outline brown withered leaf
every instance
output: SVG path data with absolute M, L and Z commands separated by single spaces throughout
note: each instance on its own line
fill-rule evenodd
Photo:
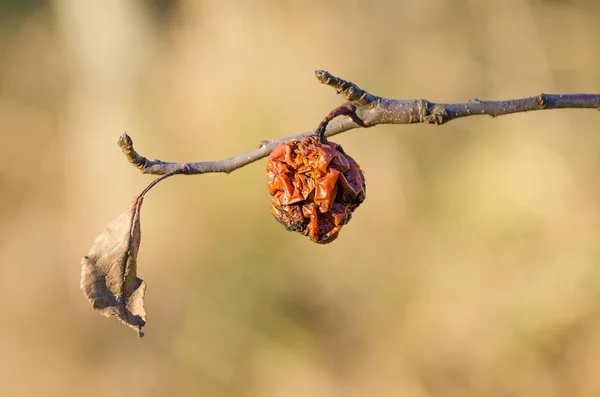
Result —
M 140 222 L 140 209 L 144 197 L 135 197 L 128 209 L 105 226 L 101 234 L 96 238 L 92 247 L 87 255 L 82 258 L 81 287 L 85 295 L 92 304 L 94 308 L 107 317 L 115 315 L 125 324 L 137 331 L 139 339 L 144 335 L 141 330 L 146 321 L 146 312 L 144 306 L 145 282 L 136 276 L 137 266 L 136 260 L 141 239 Z

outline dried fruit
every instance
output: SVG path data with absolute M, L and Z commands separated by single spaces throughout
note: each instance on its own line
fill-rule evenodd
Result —
M 341 146 L 323 139 L 322 144 L 318 135 L 312 135 L 300 141 L 285 142 L 276 147 L 269 157 L 267 167 L 269 192 L 273 196 L 270 208 L 275 218 L 291 231 L 295 231 L 307 236 L 316 243 L 325 244 L 335 240 L 343 225 L 349 222 L 353 211 L 364 201 L 366 188 L 364 176 L 358 164 L 349 156 L 345 154 Z

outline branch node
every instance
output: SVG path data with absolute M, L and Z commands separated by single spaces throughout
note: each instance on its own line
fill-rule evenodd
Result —
M 542 93 L 536 97 L 535 101 L 535 105 L 537 109 L 544 109 L 546 106 L 548 102 L 548 98 L 547 98 L 546 94 Z
M 445 123 L 450 120 L 447 109 L 442 105 L 438 104 L 434 104 L 426 100 L 419 100 L 417 103 L 419 111 L 419 120 L 424 123 L 433 124 L 437 126 Z

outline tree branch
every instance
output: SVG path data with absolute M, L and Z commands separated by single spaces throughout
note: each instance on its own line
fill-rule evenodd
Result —
M 489 115 L 493 117 L 515 113 L 537 110 L 571 108 L 590 108 L 600 110 L 600 94 L 542 94 L 528 98 L 500 101 L 481 101 L 476 99 L 463 103 L 446 104 L 436 103 L 423 99 L 397 100 L 375 96 L 361 89 L 354 84 L 338 78 L 325 71 L 319 70 L 315 74 L 319 81 L 336 89 L 348 102 L 329 113 L 318 129 L 269 141 L 263 141 L 258 148 L 228 159 L 208 162 L 175 163 L 156 160 L 152 161 L 138 154 L 133 147 L 133 142 L 126 133 L 119 138 L 118 144 L 129 161 L 144 174 L 164 175 L 168 173 L 179 173 L 188 175 L 215 172 L 229 173 L 235 170 L 269 155 L 278 144 L 291 140 L 300 139 L 315 133 L 329 137 L 357 127 L 369 127 L 381 124 L 403 124 L 424 123 L 441 125 L 457 118 L 478 115 Z M 351 116 L 335 120 L 338 115 L 347 115 Z

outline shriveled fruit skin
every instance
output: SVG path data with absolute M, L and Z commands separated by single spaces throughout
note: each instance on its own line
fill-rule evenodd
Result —
M 353 212 L 366 198 L 366 187 L 364 175 L 358 164 L 344 152 L 341 146 L 331 142 L 319 143 L 317 136 L 310 136 L 302 140 L 282 143 L 273 150 L 267 163 L 268 187 L 272 198 L 270 209 L 275 218 L 291 231 L 295 231 L 307 236 L 316 243 L 325 244 L 336 239 L 342 227 L 350 221 Z

